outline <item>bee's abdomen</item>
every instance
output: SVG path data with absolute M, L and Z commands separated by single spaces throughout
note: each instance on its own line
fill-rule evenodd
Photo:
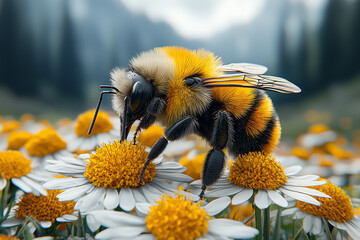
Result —
M 252 104 L 244 115 L 239 118 L 234 118 L 234 134 L 232 144 L 229 144 L 229 151 L 235 155 L 258 151 L 271 152 L 277 145 L 279 141 L 281 129 L 278 117 L 274 109 L 270 99 L 262 90 L 256 90 L 256 94 Z

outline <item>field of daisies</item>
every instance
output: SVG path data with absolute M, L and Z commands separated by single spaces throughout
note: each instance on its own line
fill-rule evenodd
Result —
M 204 140 L 192 135 L 182 140 L 169 143 L 164 152 L 146 167 L 140 186 L 139 177 L 150 149 L 165 132 L 160 125 L 154 125 L 138 134 L 137 139 L 132 139 L 137 126 L 135 122 L 127 140 L 120 143 L 120 120 L 111 113 L 100 111 L 91 135 L 87 133 L 94 114 L 94 109 L 80 114 L 76 119 L 62 119 L 54 123 L 38 119 L 26 113 L 19 120 L 2 115 L 0 123 L 0 239 L 96 239 L 177 240 L 208 239 L 212 240 L 233 239 L 360 239 L 360 164 L 359 145 L 326 126 L 318 124 L 311 126 L 307 132 L 299 136 L 291 148 L 280 147 L 272 154 L 254 152 L 239 156 L 235 159 L 227 158 L 226 166 L 221 176 L 215 184 L 207 188 L 204 199 L 200 199 L 202 167 L 207 153 L 210 148 Z

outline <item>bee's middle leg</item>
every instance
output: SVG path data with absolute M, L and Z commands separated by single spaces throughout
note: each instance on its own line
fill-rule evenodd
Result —
M 233 133 L 233 128 L 232 119 L 230 113 L 223 111 L 219 111 L 216 115 L 213 130 L 212 136 L 210 142 L 212 148 L 208 153 L 206 157 L 203 169 L 202 178 L 202 185 L 201 192 L 199 196 L 201 200 L 204 195 L 207 186 L 213 184 L 220 176 L 225 164 L 225 154 L 223 150 L 232 139 Z
M 177 140 L 189 134 L 194 131 L 198 124 L 197 119 L 194 117 L 189 116 L 181 120 L 180 120 L 165 130 L 164 136 L 157 141 L 152 148 L 148 155 L 148 158 L 144 166 L 140 175 L 139 185 L 140 185 L 142 181 L 142 177 L 147 166 L 151 161 L 157 157 L 163 152 L 166 147 L 168 143 L 168 141 L 172 141 Z

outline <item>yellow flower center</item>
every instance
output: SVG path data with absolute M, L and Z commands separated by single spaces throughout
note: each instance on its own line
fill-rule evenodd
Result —
M 31 162 L 29 159 L 25 158 L 21 152 L 17 151 L 12 151 L 10 150 L 6 152 L 0 152 L 0 175 L 6 179 L 8 180 L 12 178 L 18 178 L 22 176 L 27 175 L 31 170 Z
M 148 147 L 152 147 L 158 139 L 164 135 L 164 131 L 162 127 L 158 125 L 152 125 L 142 133 L 139 135 L 139 139 L 138 137 L 139 142 Z
M 155 238 L 159 240 L 165 240 L 169 239 L 174 240 L 181 239 L 192 240 L 201 237 L 203 234 L 208 232 L 208 221 L 210 217 L 201 207 L 201 202 L 194 203 L 186 198 L 187 197 L 178 193 L 174 199 L 168 195 L 161 198 L 157 203 L 157 205 L 150 207 L 149 215 L 146 218 L 146 224 L 148 231 L 155 235 Z
M 42 157 L 46 155 L 54 153 L 60 150 L 65 149 L 67 145 L 66 144 L 56 132 L 56 131 L 50 128 L 46 128 L 33 136 L 25 145 L 25 147 L 27 150 L 29 155 L 34 156 Z
M 147 159 L 147 152 L 145 152 L 145 147 L 140 144 L 136 145 L 130 142 L 124 141 L 120 143 L 118 139 L 112 143 L 104 144 L 101 147 L 97 147 L 96 152 L 90 156 L 84 176 L 90 180 L 94 186 L 106 188 L 117 188 L 138 187 L 139 179 L 142 169 Z M 156 174 L 155 164 L 151 162 L 147 167 L 142 178 L 142 185 L 152 181 Z
M 192 160 L 191 160 L 187 158 L 183 158 L 178 162 L 182 165 L 188 169 L 184 172 L 187 175 L 191 176 L 194 180 L 199 179 L 201 179 L 201 174 L 203 165 L 206 157 L 206 153 L 198 155 Z
M 24 122 L 25 121 L 33 121 L 35 120 L 35 116 L 31 114 L 27 113 L 23 114 L 20 118 L 20 121 Z
M 27 141 L 33 136 L 32 134 L 26 131 L 18 131 L 14 132 L 11 132 L 8 137 L 8 149 L 18 150 L 19 149 L 23 146 L 24 146 Z
M 15 236 L 6 235 L 4 234 L 0 234 L 0 240 L 17 240 L 20 238 L 16 238 Z
M 230 205 L 230 209 L 231 209 L 229 216 L 229 220 L 230 219 L 238 221 L 243 221 L 251 217 L 254 213 L 254 209 L 252 205 L 250 204 L 246 205 L 242 204 L 238 205 Z M 246 224 L 249 225 L 253 221 L 250 221 Z
M 321 203 L 321 206 L 317 206 L 303 202 L 297 201 L 297 207 L 304 212 L 318 216 L 323 217 L 327 219 L 342 223 L 349 221 L 353 219 L 355 210 L 352 208 L 350 197 L 346 195 L 345 191 L 328 181 L 325 185 L 310 187 L 322 192 L 330 196 L 332 198 L 324 198 L 312 196 L 316 199 Z M 326 179 L 318 179 L 323 181 Z
M 65 214 L 70 214 L 74 212 L 75 201 L 66 201 L 60 202 L 56 196 L 62 192 L 61 190 L 48 190 L 48 196 L 36 196 L 30 193 L 23 196 L 20 201 L 16 204 L 18 207 L 16 210 L 16 218 L 23 220 L 25 220 L 27 216 L 32 216 L 38 221 L 50 221 L 54 223 L 57 217 L 61 217 Z
M 287 182 L 287 178 L 284 172 L 284 168 L 277 162 L 271 154 L 267 154 L 260 152 L 251 152 L 247 154 L 240 155 L 234 163 L 230 167 L 229 175 L 228 180 L 232 183 L 239 186 L 247 188 L 259 189 L 263 189 L 275 190 L 282 186 Z
M 75 132 L 78 136 L 85 137 L 90 137 L 90 135 L 88 135 L 88 131 L 94 116 L 95 110 L 91 110 L 87 112 L 78 116 L 75 128 Z M 91 134 L 95 135 L 98 134 L 108 132 L 113 129 L 113 126 L 111 122 L 107 113 L 102 111 L 99 111 L 94 125 Z
M 6 121 L 2 123 L 2 126 L 1 133 L 8 133 L 17 129 L 20 127 L 20 123 L 19 122 L 14 120 L 9 120 L 11 121 Z
M 299 147 L 293 147 L 291 151 L 291 155 L 293 155 L 300 158 L 304 160 L 308 160 L 309 159 L 311 155 L 305 148 Z
M 331 129 L 327 126 L 322 124 L 316 124 L 312 126 L 311 126 L 308 131 L 310 133 L 318 134 L 323 133 L 330 130 Z

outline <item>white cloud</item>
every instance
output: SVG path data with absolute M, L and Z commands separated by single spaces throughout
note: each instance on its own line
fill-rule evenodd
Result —
M 215 35 L 220 32 L 229 28 L 234 25 L 250 23 L 260 12 L 265 4 L 266 0 L 150 0 L 118 0 L 131 11 L 135 13 L 143 14 L 153 21 L 164 21 L 174 28 L 174 30 L 184 37 L 189 38 L 204 39 Z

